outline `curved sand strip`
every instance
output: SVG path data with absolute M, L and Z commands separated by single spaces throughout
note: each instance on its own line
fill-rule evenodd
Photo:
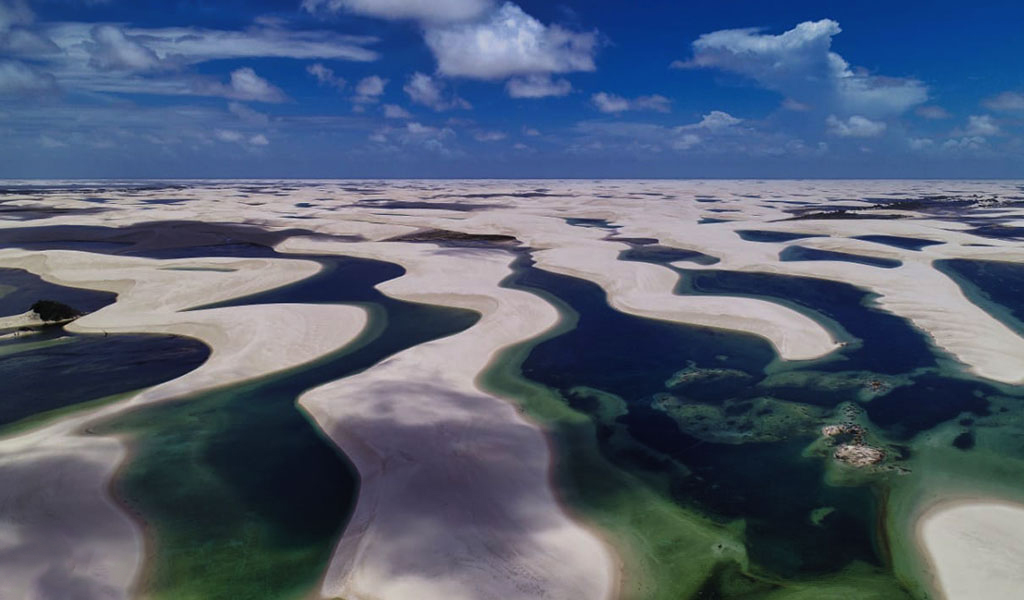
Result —
M 949 600 L 1020 600 L 1024 591 L 1024 505 L 1005 503 L 992 500 L 973 500 L 943 503 L 926 511 L 918 521 L 917 530 L 918 543 L 926 554 L 935 572 L 935 584 L 942 598 Z
M 915 222 L 912 235 L 923 237 L 919 232 L 927 229 L 930 238 L 947 241 L 944 245 L 927 247 L 920 251 L 903 250 L 848 238 L 810 238 L 788 242 L 770 243 L 737 241 L 738 237 L 721 239 L 722 233 L 748 226 L 731 224 L 718 230 L 718 240 L 706 234 L 702 247 L 706 249 L 710 246 L 722 262 L 711 266 L 677 263 L 679 267 L 690 269 L 713 269 L 773 273 L 824 279 L 857 285 L 879 295 L 874 301 L 878 307 L 907 320 L 931 338 L 936 346 L 948 352 L 977 375 L 997 381 L 1014 384 L 1024 383 L 1024 338 L 968 299 L 957 284 L 930 264 L 937 258 L 963 257 L 981 259 L 996 257 L 1024 259 L 1024 253 L 1018 248 L 979 248 L 959 246 L 960 233 L 942 230 Z M 903 266 L 889 269 L 842 261 L 778 261 L 778 253 L 788 245 L 798 245 L 825 250 L 900 260 Z M 817 229 L 835 233 L 848 230 L 850 225 L 832 226 Z M 677 235 L 657 232 L 673 245 L 678 245 Z M 793 228 L 799 231 L 809 231 L 806 223 L 793 221 Z M 899 230 L 890 226 L 889 232 L 910 235 L 906 226 Z M 784 231 L 780 224 L 774 224 L 773 231 Z
M 498 287 L 510 271 L 511 256 L 505 252 L 437 249 L 430 245 L 393 243 L 339 244 L 293 239 L 281 246 L 291 251 L 335 252 L 392 261 L 408 269 L 406 276 L 380 284 L 381 291 L 395 298 L 466 308 L 482 313 L 482 319 L 468 331 L 411 348 L 362 373 L 306 392 L 299 401 L 356 465 L 361 477 L 360 496 L 352 519 L 337 548 L 321 592 L 328 597 L 431 600 L 602 599 L 613 594 L 617 568 L 612 552 L 594 535 L 570 519 L 560 507 L 549 484 L 550 454 L 542 433 L 519 415 L 510 403 L 482 391 L 474 381 L 501 349 L 539 334 L 556 324 L 560 316 L 552 306 L 530 293 Z
M 211 356 L 198 370 L 97 410 L 72 416 L 0 442 L 0 572 L 4 592 L 26 600 L 76 597 L 91 598 L 128 598 L 141 566 L 143 546 L 140 528 L 109 497 L 108 483 L 126 454 L 120 440 L 79 433 L 89 424 L 145 402 L 187 395 L 265 375 L 312 361 L 351 342 L 363 328 L 368 317 L 362 308 L 333 305 L 258 305 L 180 312 L 186 308 L 291 283 L 317 272 L 319 264 L 288 260 L 256 261 L 194 260 L 218 267 L 229 263 L 239 271 L 166 271 L 167 265 L 182 261 L 157 261 L 76 253 L 0 252 L 0 265 L 25 268 L 55 283 L 120 292 L 117 302 L 77 321 L 74 327 L 85 332 L 109 331 L 185 335 L 199 339 L 211 347 Z

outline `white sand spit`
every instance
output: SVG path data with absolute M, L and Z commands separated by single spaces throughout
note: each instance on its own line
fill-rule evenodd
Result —
M 993 500 L 976 500 L 943 503 L 928 510 L 918 521 L 918 541 L 929 559 L 936 576 L 935 586 L 946 600 L 1020 600 L 1024 591 L 1024 505 L 1005 503 Z
M 510 272 L 511 256 L 505 252 L 439 249 L 423 244 L 331 244 L 293 239 L 284 246 L 291 250 L 335 251 L 396 262 L 407 268 L 407 275 L 380 285 L 381 291 L 395 298 L 473 309 L 484 315 L 476 325 L 462 333 L 411 348 L 358 375 L 322 386 L 304 394 L 300 401 L 357 466 L 361 476 L 360 494 L 352 521 L 337 548 L 321 592 L 328 597 L 437 600 L 602 599 L 612 594 L 617 568 L 612 553 L 597 537 L 569 518 L 557 502 L 549 484 L 550 452 L 540 431 L 523 419 L 509 402 L 483 392 L 474 382 L 500 349 L 543 332 L 558 322 L 558 312 L 533 294 L 497 287 Z
M 160 261 L 69 252 L 26 253 L 18 251 L 0 251 L 0 267 L 24 268 L 54 283 L 119 292 L 118 301 L 73 323 L 80 332 L 165 333 L 195 337 L 211 347 L 211 357 L 196 370 L 117 403 L 0 440 L 0 578 L 5 596 L 27 600 L 65 598 L 109 599 L 129 597 L 142 562 L 142 534 L 138 527 L 109 497 L 109 481 L 126 453 L 120 440 L 80 433 L 92 422 L 112 416 L 137 404 L 188 395 L 254 378 L 310 362 L 351 342 L 365 326 L 367 314 L 359 307 L 328 305 L 257 305 L 179 312 L 188 308 L 280 286 L 315 274 L 320 266 L 310 261 L 197 259 L 189 262 L 231 271 L 172 271 L 183 261 Z

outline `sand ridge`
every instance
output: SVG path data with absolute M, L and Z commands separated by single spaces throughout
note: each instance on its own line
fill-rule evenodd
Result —
M 0 441 L 0 506 L 0 576 L 6 593 L 25 599 L 64 597 L 78 593 L 97 598 L 129 598 L 141 566 L 142 534 L 139 528 L 109 496 L 109 482 L 126 455 L 125 445 L 118 439 L 81 433 L 88 425 L 143 403 L 184 396 L 270 374 L 308 362 L 336 350 L 356 338 L 367 322 L 366 312 L 359 307 L 327 305 L 263 305 L 184 311 L 212 300 L 225 300 L 304 279 L 320 270 L 317 262 L 285 260 L 236 261 L 220 259 L 190 259 L 190 263 L 236 268 L 232 271 L 167 271 L 183 261 L 160 261 L 71 252 L 29 253 L 9 249 L 0 252 L 0 267 L 27 269 L 54 283 L 118 292 L 118 301 L 77 321 L 70 328 L 80 332 L 165 333 L 194 337 L 211 347 L 211 355 L 203 365 L 188 374 L 96 410 L 86 411 Z

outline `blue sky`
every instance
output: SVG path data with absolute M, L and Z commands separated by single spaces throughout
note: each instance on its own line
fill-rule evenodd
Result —
M 0 0 L 0 177 L 687 177 L 1024 178 L 1024 6 L 1016 2 L 746 2 L 458 0 L 190 0 Z

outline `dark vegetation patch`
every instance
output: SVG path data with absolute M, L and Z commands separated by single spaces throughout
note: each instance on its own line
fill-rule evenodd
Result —
M 82 315 L 82 313 L 68 305 L 54 300 L 43 299 L 36 302 L 31 306 L 31 310 L 37 314 L 43 321 L 49 322 L 66 321 L 74 319 Z

